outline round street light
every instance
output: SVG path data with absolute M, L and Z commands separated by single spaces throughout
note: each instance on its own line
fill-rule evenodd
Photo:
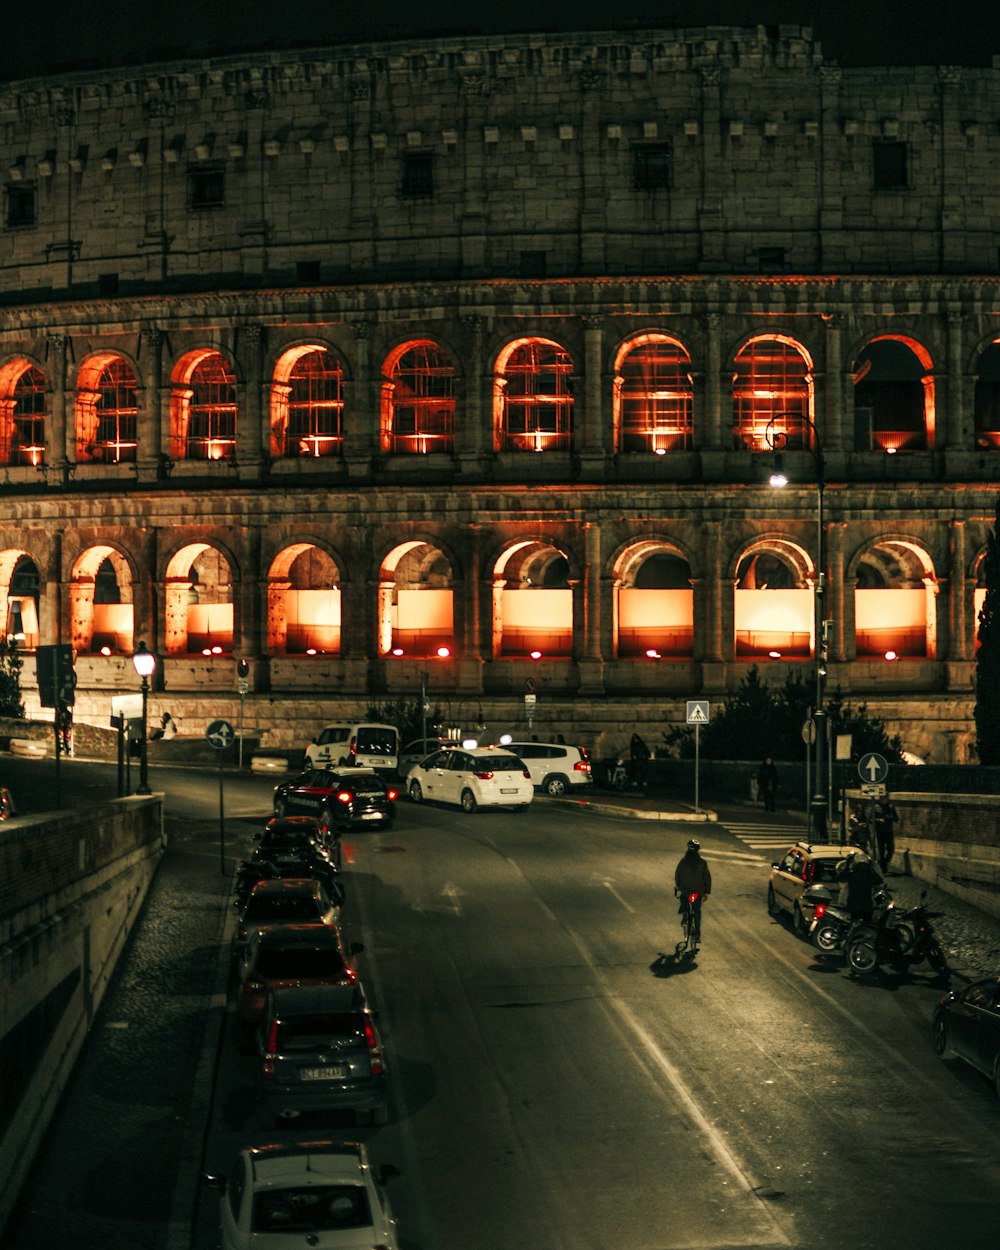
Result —
M 148 782 L 147 733 L 147 707 L 149 687 L 149 680 L 156 668 L 156 657 L 148 650 L 144 641 L 140 641 L 132 657 L 133 665 L 137 674 L 141 680 L 142 708 L 141 721 L 140 762 L 140 775 L 136 794 L 147 795 L 151 793 Z

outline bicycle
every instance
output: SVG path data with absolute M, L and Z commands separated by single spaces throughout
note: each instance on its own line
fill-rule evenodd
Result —
M 609 787 L 614 791 L 623 792 L 629 789 L 631 782 L 624 760 L 620 759 L 616 759 L 613 769 L 610 772 L 608 782 Z
M 689 955 L 693 957 L 697 952 L 699 941 L 697 934 L 699 925 L 699 918 L 695 907 L 701 895 L 697 892 L 685 893 L 682 897 L 675 889 L 675 896 L 681 897 L 681 923 L 683 938 L 675 947 L 675 957 L 682 958 Z

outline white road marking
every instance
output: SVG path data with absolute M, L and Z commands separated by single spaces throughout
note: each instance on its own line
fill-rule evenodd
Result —
M 595 877 L 591 879 L 597 881 L 606 888 L 613 897 L 631 914 L 636 914 L 635 910 L 618 892 L 614 887 L 614 883 L 611 879 L 599 877 Z

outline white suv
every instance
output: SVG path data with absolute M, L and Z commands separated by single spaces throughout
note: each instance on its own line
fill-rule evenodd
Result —
M 533 741 L 505 743 L 506 748 L 519 756 L 529 771 L 533 785 L 552 797 L 560 797 L 573 788 L 593 785 L 593 777 L 587 748 L 559 743 L 542 743 Z

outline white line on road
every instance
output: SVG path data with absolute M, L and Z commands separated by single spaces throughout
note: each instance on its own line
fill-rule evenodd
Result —
M 729 1149 L 724 1138 L 704 1114 L 678 1071 L 632 1011 L 621 999 L 614 995 L 601 969 L 594 960 L 578 934 L 567 928 L 566 932 L 604 990 L 604 1000 L 640 1042 L 647 1055 L 666 1078 L 678 1099 L 698 1128 L 704 1135 L 710 1150 L 720 1164 L 744 1192 L 755 1199 L 762 1214 L 768 1218 L 774 1231 L 774 1240 L 769 1244 L 786 1246 L 790 1244 L 771 1213 L 755 1193 L 757 1187 L 744 1171 Z
M 597 881 L 606 888 L 613 897 L 631 914 L 636 914 L 635 910 L 618 892 L 614 887 L 613 880 L 601 877 L 595 877 L 591 879 Z

